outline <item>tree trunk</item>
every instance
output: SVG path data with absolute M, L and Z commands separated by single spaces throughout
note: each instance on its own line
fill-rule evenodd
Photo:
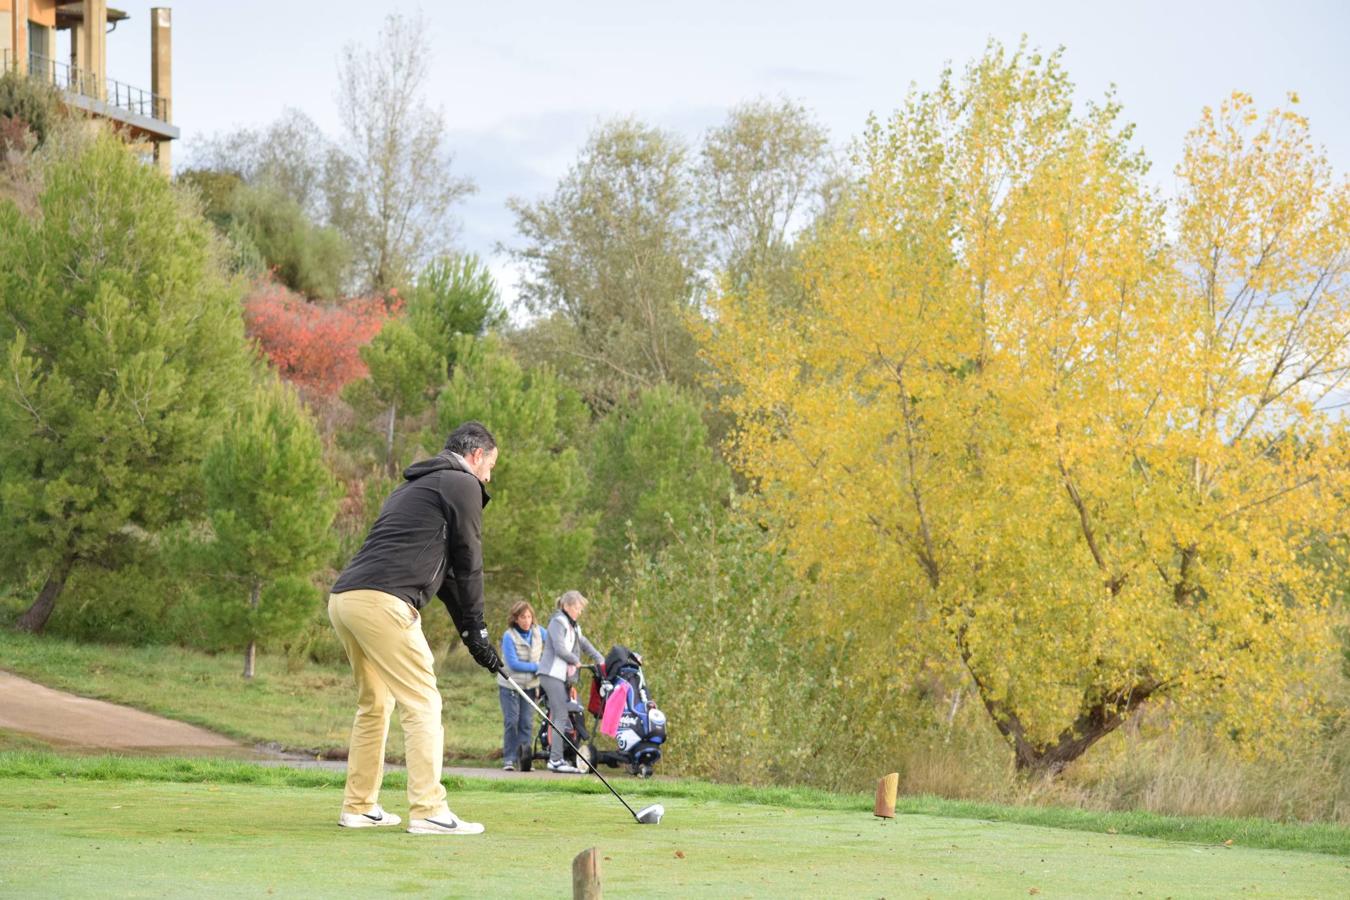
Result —
M 1165 682 L 1147 678 L 1136 685 L 1102 693 L 1085 693 L 1077 717 L 1071 726 L 1063 731 L 1053 743 L 1034 743 L 1028 737 L 1016 711 L 1004 703 L 991 697 L 985 684 L 973 666 L 963 627 L 956 635 L 957 646 L 979 696 L 996 726 L 1013 747 L 1017 771 L 1054 777 L 1099 740 L 1118 728 L 1132 712 L 1150 698 L 1165 689 Z
M 1073 725 L 1063 731 L 1053 743 L 1039 744 L 1027 740 L 1019 716 L 997 703 L 985 702 L 997 727 L 1013 745 L 1017 770 L 1031 774 L 1053 777 L 1084 753 L 1094 744 L 1120 726 L 1132 711 L 1144 703 L 1161 685 L 1156 682 L 1148 682 L 1111 692 L 1093 702 L 1086 699 Z
M 389 411 L 386 440 L 386 465 L 388 473 L 391 477 L 396 477 L 398 474 L 394 457 L 394 446 L 396 411 L 396 403 L 391 403 Z
M 53 611 L 57 599 L 62 592 L 67 579 L 74 565 L 75 559 L 74 555 L 67 555 L 57 562 L 51 571 L 35 602 L 20 618 L 15 625 L 17 630 L 37 634 L 42 633 Z
M 962 698 L 962 689 L 959 685 L 954 693 L 949 713 L 947 719 L 947 727 L 946 734 L 944 738 L 944 744 L 950 743 L 955 718 L 959 709 Z
M 256 651 L 256 640 L 250 639 L 246 648 L 243 672 L 243 678 L 250 679 L 254 678 Z M 249 603 L 251 609 L 256 610 L 259 605 L 262 582 L 255 580 L 250 596 Z

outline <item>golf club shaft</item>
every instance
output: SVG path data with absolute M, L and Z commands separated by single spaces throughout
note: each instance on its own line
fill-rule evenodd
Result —
M 576 746 L 558 726 L 513 679 L 505 676 L 505 679 L 530 705 L 572 749 L 578 759 L 583 759 L 591 770 L 637 820 L 641 821 L 633 809 L 596 768 L 589 758 Z

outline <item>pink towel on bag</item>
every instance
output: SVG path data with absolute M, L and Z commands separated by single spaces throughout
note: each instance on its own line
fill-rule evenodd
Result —
M 632 687 L 625 681 L 621 681 L 612 691 L 607 698 L 600 727 L 601 733 L 610 737 L 617 737 L 619 721 L 625 707 L 627 697 Z

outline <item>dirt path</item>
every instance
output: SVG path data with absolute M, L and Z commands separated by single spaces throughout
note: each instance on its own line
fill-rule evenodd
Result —
M 245 756 L 256 755 L 254 750 L 232 739 L 201 728 L 116 704 L 87 698 L 52 689 L 7 672 L 0 671 L 0 728 L 24 733 L 58 746 L 146 752 L 204 752 Z

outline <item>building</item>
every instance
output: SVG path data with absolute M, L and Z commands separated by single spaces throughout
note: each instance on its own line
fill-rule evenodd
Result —
M 151 8 L 151 84 L 148 90 L 108 78 L 107 51 L 108 35 L 115 33 L 117 24 L 129 18 L 126 12 L 108 7 L 106 0 L 0 0 L 0 58 L 6 70 L 22 70 L 59 88 L 67 106 L 113 122 L 131 142 L 142 144 L 166 174 L 170 172 L 170 142 L 179 136 L 179 129 L 172 124 L 171 57 L 171 9 Z M 59 59 L 58 42 L 65 44 L 68 31 L 69 55 Z

